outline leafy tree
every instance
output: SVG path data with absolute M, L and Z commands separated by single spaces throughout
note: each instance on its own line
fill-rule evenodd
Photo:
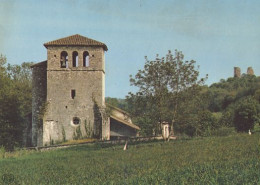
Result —
M 105 98 L 106 104 L 107 104 L 111 105 L 115 107 L 117 107 L 123 110 L 127 111 L 127 106 L 128 106 L 126 101 L 124 100 L 126 99 L 122 99 L 116 98 L 107 97 Z
M 12 81 L 14 85 L 14 89 L 12 89 L 16 92 L 20 106 L 19 108 L 23 117 L 27 114 L 31 112 L 32 92 L 31 94 L 32 88 L 32 76 L 31 65 L 34 63 L 32 62 L 25 62 L 20 65 L 12 65 L 8 64 L 7 68 L 7 72 Z
M 203 123 L 202 115 L 208 113 L 209 111 L 207 110 L 209 97 L 208 98 L 208 93 L 204 92 L 203 88 L 198 88 L 198 92 L 195 94 L 191 95 L 191 92 L 193 93 L 193 91 L 186 91 L 181 93 L 183 100 L 179 105 L 177 114 L 175 122 L 176 122 L 175 126 L 175 130 L 179 132 L 180 133 L 184 133 L 190 136 L 202 136 L 204 131 L 206 131 L 205 127 L 205 123 Z M 216 124 L 214 123 L 210 124 L 207 125 L 212 126 Z M 210 113 L 211 117 L 213 117 L 214 116 Z
M 255 124 L 257 120 L 259 120 L 260 107 L 257 101 L 251 97 L 250 96 L 242 99 L 237 103 L 237 108 L 235 109 L 234 118 L 234 125 L 237 131 L 242 132 L 246 132 L 250 129 L 253 129 Z
M 173 55 L 170 50 L 166 56 L 166 57 L 159 58 L 158 54 L 155 60 L 149 60 L 145 56 L 146 62 L 143 70 L 139 70 L 135 77 L 130 76 L 130 84 L 139 88 L 138 92 L 134 94 L 130 92 L 127 98 L 128 103 L 132 106 L 131 112 L 134 117 L 146 117 L 145 121 L 150 120 L 149 125 L 153 125 L 152 127 L 155 133 L 160 132 L 160 126 L 163 121 L 167 121 L 172 124 L 173 129 L 173 120 L 175 120 L 177 124 L 180 117 L 179 107 L 182 107 L 184 103 L 189 103 L 189 101 L 199 93 L 199 86 L 203 84 L 206 78 L 198 79 L 199 74 L 198 67 L 196 68 L 194 60 L 188 61 L 184 61 L 184 55 L 179 51 L 175 50 L 175 54 Z
M 240 104 L 241 100 L 252 96 L 256 99 L 259 104 L 259 99 L 260 79 L 260 77 L 257 77 L 253 75 L 242 75 L 242 77 L 240 78 L 228 78 L 227 80 L 223 80 L 223 79 L 218 83 L 213 84 L 209 87 L 209 91 L 208 92 L 210 97 L 209 110 L 215 112 L 220 112 L 222 113 L 222 117 L 220 118 L 219 125 L 225 127 L 229 127 L 234 126 L 234 121 L 235 111 L 238 107 Z
M 228 127 L 232 127 L 233 125 L 234 114 L 234 110 L 232 109 L 228 109 L 223 112 L 221 117 L 219 121 L 219 126 Z
M 259 104 L 260 102 L 260 89 L 259 89 L 255 91 L 254 97 L 258 102 Z
M 20 66 L 7 64 L 5 56 L 1 55 L 0 58 L 0 119 L 0 146 L 2 145 L 6 147 L 6 149 L 11 150 L 14 146 L 18 146 L 22 144 L 22 138 L 24 126 L 25 126 L 24 117 L 28 112 L 31 112 L 31 76 L 30 65 L 33 63 L 24 63 Z
M 223 109 L 224 101 L 226 107 L 228 103 L 226 99 L 225 98 L 227 95 L 228 97 L 229 92 L 225 89 L 213 87 L 211 87 L 210 89 L 209 87 L 208 93 L 210 100 L 209 106 L 209 110 L 213 112 L 218 112 L 222 110 Z

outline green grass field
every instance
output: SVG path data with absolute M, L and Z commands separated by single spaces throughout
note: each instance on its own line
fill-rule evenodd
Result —
M 73 147 L 49 151 L 39 152 L 35 152 L 31 154 L 24 154 L 23 156 L 0 159 L 0 184 L 84 184 L 187 184 L 260 184 L 260 133 L 256 133 L 250 136 L 246 134 L 238 134 L 234 136 L 198 138 L 187 140 L 177 140 L 169 142 L 161 142 L 138 143 L 130 145 L 127 151 L 123 151 L 123 145 L 118 145 L 114 146 L 97 144 Z

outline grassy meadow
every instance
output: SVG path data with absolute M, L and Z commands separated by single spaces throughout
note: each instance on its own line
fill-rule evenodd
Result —
M 129 149 L 123 152 L 123 145 L 96 144 L 77 146 L 67 148 L 48 151 L 24 153 L 20 156 L 14 156 L 0 159 L 0 184 L 106 184 L 190 184 L 260 184 L 260 132 L 250 135 L 246 134 L 236 134 L 231 136 L 219 137 L 211 137 L 188 139 L 181 139 L 168 142 L 158 141 L 142 143 L 129 144 Z

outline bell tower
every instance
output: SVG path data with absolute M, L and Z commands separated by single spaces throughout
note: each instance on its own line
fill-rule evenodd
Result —
M 41 103 L 44 108 L 44 115 L 42 118 L 42 123 L 38 129 L 37 141 L 32 142 L 34 145 L 41 146 L 47 145 L 67 140 L 71 140 L 80 137 L 100 137 L 102 130 L 102 116 L 98 109 L 100 109 L 105 106 L 105 58 L 104 53 L 108 50 L 106 44 L 77 34 L 71 36 L 48 42 L 43 45 L 47 48 L 46 75 L 46 101 Z M 36 116 L 37 112 L 35 112 L 33 116 Z

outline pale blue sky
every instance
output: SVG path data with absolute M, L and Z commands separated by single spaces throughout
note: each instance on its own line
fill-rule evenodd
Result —
M 131 0 L 127 1 L 119 0 L 43 0 L 0 0 L 0 53 L 5 54 L 10 64 L 19 64 L 30 61 L 37 62 L 46 60 L 46 50 L 43 43 L 75 34 L 79 34 L 105 43 L 108 47 L 106 54 L 106 96 L 124 98 L 129 91 L 133 91 L 133 87 L 130 87 L 129 74 L 135 75 L 138 69 L 142 68 L 145 62 L 144 55 L 150 59 L 154 59 L 156 54 L 163 56 L 170 50 L 182 50 L 187 60 L 194 59 L 200 67 L 201 75 L 209 74 L 208 84 L 233 76 L 233 67 L 237 66 L 241 68 L 242 73 L 246 73 L 247 67 L 252 66 L 257 76 L 260 72 L 260 0 L 254 0 L 185 0 Z

